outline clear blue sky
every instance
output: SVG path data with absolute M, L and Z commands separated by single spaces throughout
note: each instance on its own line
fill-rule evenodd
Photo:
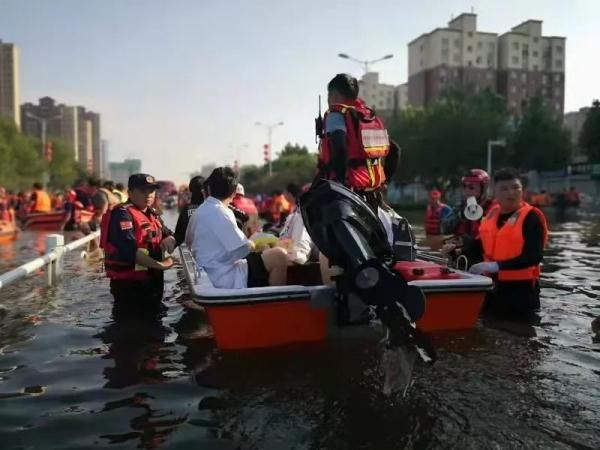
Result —
M 396 57 L 377 66 L 383 82 L 398 84 L 407 80 L 407 43 L 422 33 L 446 24 L 451 16 L 475 9 L 479 30 L 502 33 L 526 19 L 543 19 L 543 34 L 567 36 L 566 111 L 576 109 L 599 97 L 600 0 L 422 0 L 418 1 L 384 0 L 377 1 L 357 0 L 300 1 L 278 0 L 0 0 L 0 40 L 17 43 L 21 57 L 21 96 L 23 103 L 48 95 L 63 103 L 83 105 L 102 114 L 103 137 L 109 141 L 111 161 L 134 155 L 144 160 L 143 169 L 161 178 L 186 179 L 186 174 L 208 162 L 233 163 L 239 148 L 242 163 L 260 162 L 267 133 L 253 125 L 257 121 L 284 121 L 286 125 L 274 132 L 274 150 L 291 140 L 314 148 L 313 125 L 318 93 L 324 93 L 327 81 L 338 71 L 361 75 L 361 67 L 335 57 L 341 51 L 360 58 L 374 58 L 393 52 Z

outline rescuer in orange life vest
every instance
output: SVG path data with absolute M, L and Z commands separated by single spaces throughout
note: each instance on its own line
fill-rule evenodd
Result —
M 496 281 L 494 291 L 488 298 L 487 306 L 490 311 L 519 318 L 529 319 L 540 307 L 539 292 L 540 264 L 543 258 L 543 253 L 548 234 L 546 219 L 540 210 L 523 201 L 522 183 L 517 172 L 511 169 L 501 169 L 494 176 L 494 192 L 497 203 L 493 205 L 484 217 L 479 227 L 479 237 L 478 241 L 484 262 L 473 265 L 469 271 L 473 273 L 491 275 Z
M 362 99 L 358 98 L 359 85 L 356 79 L 346 74 L 338 74 L 328 83 L 328 102 L 329 108 L 322 121 L 318 118 L 316 122 L 316 132 L 320 139 L 318 170 L 314 183 L 322 179 L 326 179 L 338 181 L 365 198 L 376 212 L 377 209 L 374 193 L 385 184 L 387 171 L 385 166 L 388 155 L 397 156 L 399 149 L 394 143 L 390 143 L 388 133 L 382 121 L 373 110 L 367 107 Z M 395 163 L 396 159 L 391 157 L 389 161 Z
M 101 227 L 101 246 L 104 250 L 106 275 L 110 278 L 111 293 L 115 299 L 113 311 L 114 316 L 119 314 L 152 315 L 160 312 L 164 285 L 163 272 L 174 265 L 172 257 L 164 258 L 164 252 L 172 252 L 175 247 L 175 240 L 170 230 L 165 227 L 156 211 L 151 208 L 159 185 L 152 176 L 145 174 L 135 174 L 130 176 L 128 181 L 129 201 L 107 211 L 102 218 Z

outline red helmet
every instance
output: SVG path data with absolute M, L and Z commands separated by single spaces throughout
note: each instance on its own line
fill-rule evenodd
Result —
M 481 169 L 471 169 L 462 179 L 463 183 L 467 182 L 478 183 L 485 185 L 489 184 L 490 178 L 487 172 Z
M 65 199 L 66 201 L 71 203 L 76 201 L 77 197 L 77 195 L 75 191 L 73 190 L 68 190 L 66 193 L 66 197 Z

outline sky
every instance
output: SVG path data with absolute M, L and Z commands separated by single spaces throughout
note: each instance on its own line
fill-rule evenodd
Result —
M 361 77 L 362 66 L 335 56 L 343 52 L 360 59 L 374 59 L 392 52 L 396 56 L 373 67 L 383 83 L 400 84 L 407 80 L 407 42 L 446 23 L 464 11 L 478 14 L 478 30 L 502 34 L 526 19 L 543 20 L 543 35 L 566 36 L 566 111 L 576 110 L 600 96 L 600 37 L 600 0 L 377 0 L 302 0 L 0 0 L 0 40 L 18 45 L 21 65 L 21 102 L 36 102 L 39 97 L 50 96 L 62 103 L 83 106 L 102 115 L 102 137 L 108 141 L 109 160 L 118 161 L 131 156 L 143 159 L 143 170 L 159 178 L 186 181 L 189 173 L 207 164 L 261 163 L 268 133 L 255 122 L 285 123 L 273 132 L 273 150 L 278 151 L 286 142 L 299 143 L 316 151 L 313 120 L 317 112 L 317 95 L 325 95 L 326 84 L 336 73 L 345 72 Z

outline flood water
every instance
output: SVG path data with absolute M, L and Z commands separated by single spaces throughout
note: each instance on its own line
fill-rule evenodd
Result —
M 160 323 L 114 323 L 111 319 L 111 295 L 98 264 L 81 260 L 76 251 L 68 255 L 64 281 L 54 288 L 46 288 L 42 274 L 0 291 L 0 449 L 19 449 L 162 448 L 175 449 L 477 449 L 532 448 L 555 449 L 600 449 L 600 341 L 595 344 L 589 323 L 600 314 L 600 215 L 580 214 L 554 222 L 543 274 L 543 308 L 540 325 L 530 326 L 486 320 L 474 330 L 434 336 L 440 359 L 432 369 L 417 367 L 415 384 L 406 399 L 384 397 L 381 392 L 382 379 L 374 343 L 356 339 L 328 344 L 263 351 L 223 354 L 216 350 L 203 312 L 184 309 L 182 302 L 188 299 L 180 270 L 168 271 L 166 294 L 167 312 Z M 14 245 L 0 246 L 0 273 L 44 252 L 44 234 L 24 233 Z

